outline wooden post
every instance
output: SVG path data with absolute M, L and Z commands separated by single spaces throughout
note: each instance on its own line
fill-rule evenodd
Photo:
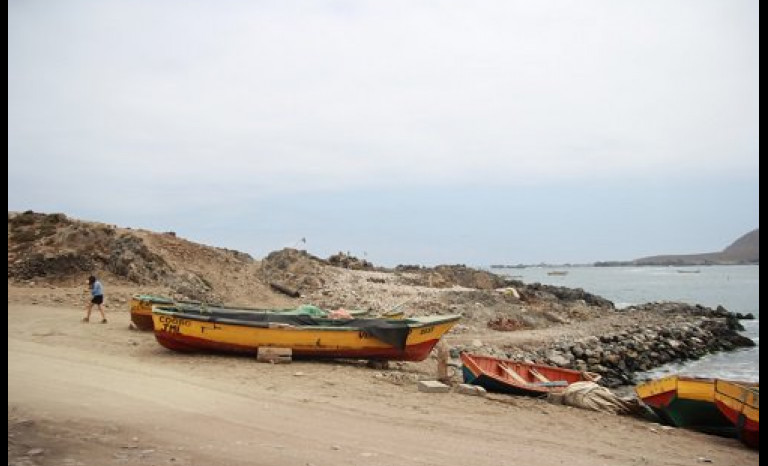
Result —
M 448 375 L 448 363 L 449 351 L 445 342 L 441 340 L 437 346 L 437 380 L 444 383 L 450 383 L 450 378 Z

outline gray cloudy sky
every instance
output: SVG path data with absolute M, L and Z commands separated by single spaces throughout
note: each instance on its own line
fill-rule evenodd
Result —
M 405 1 L 253 2 L 9 1 L 8 209 L 53 212 L 125 226 L 174 231 L 192 240 L 246 251 L 257 257 L 305 238 L 307 250 L 323 257 L 343 249 L 384 265 L 411 263 L 585 262 L 720 249 L 759 224 L 759 9 L 757 1 L 563 1 L 433 2 Z

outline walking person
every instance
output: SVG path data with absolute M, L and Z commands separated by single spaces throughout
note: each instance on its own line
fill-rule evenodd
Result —
M 95 276 L 90 276 L 88 280 L 91 296 L 91 300 L 87 307 L 86 312 L 87 310 L 86 316 L 81 321 L 85 323 L 89 322 L 90 316 L 94 304 L 97 305 L 98 310 L 101 314 L 102 318 L 101 323 L 106 324 L 107 320 L 103 308 L 103 303 L 104 299 L 103 288 L 101 282 L 97 280 Z

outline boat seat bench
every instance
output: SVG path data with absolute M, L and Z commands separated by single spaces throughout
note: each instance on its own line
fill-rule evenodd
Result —
M 501 363 L 499 363 L 499 367 L 508 375 L 513 379 L 519 383 L 522 384 L 528 384 L 530 383 L 526 380 L 515 371 L 508 368 L 505 364 Z

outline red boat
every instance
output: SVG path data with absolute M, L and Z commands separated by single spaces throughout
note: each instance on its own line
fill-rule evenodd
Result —
M 596 381 L 600 378 L 598 374 L 551 366 L 463 353 L 460 355 L 463 365 L 463 376 L 465 383 L 482 386 L 489 391 L 532 396 L 537 396 L 560 392 L 573 383 L 583 381 Z

